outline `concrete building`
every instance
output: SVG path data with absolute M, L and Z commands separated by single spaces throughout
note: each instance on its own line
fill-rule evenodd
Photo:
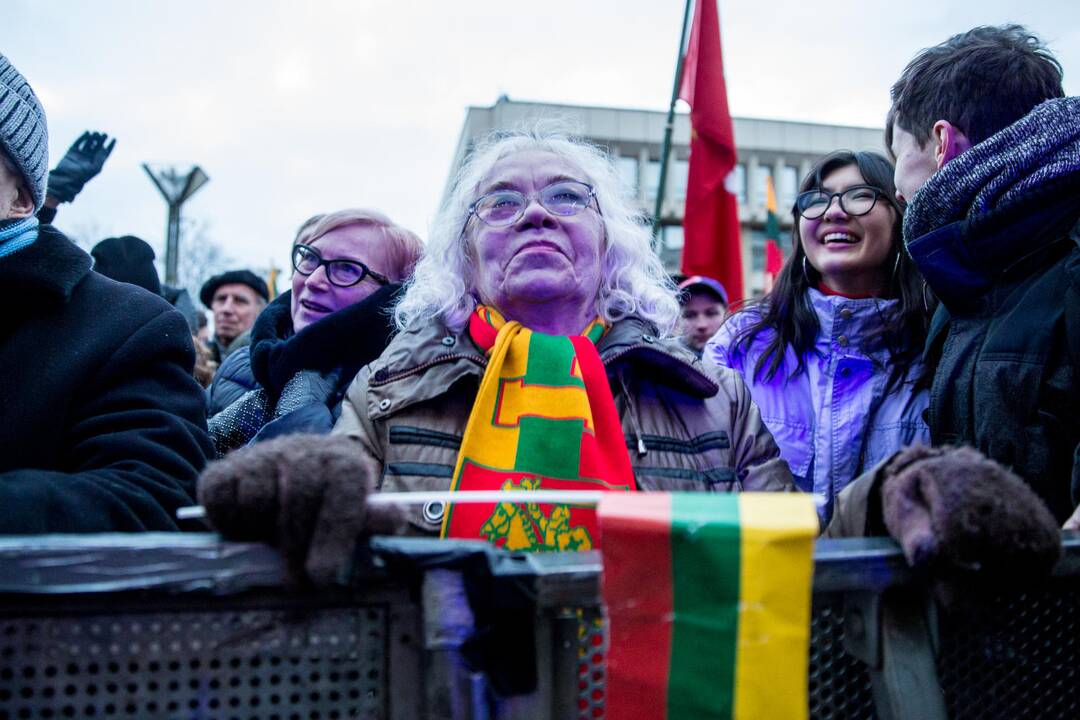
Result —
M 767 176 L 773 176 L 782 228 L 790 228 L 792 207 L 799 183 L 817 157 L 837 149 L 884 151 L 883 129 L 735 117 L 734 124 L 738 161 L 733 178 L 737 189 L 742 236 L 745 286 L 753 293 L 761 293 L 764 283 L 764 257 L 765 185 Z M 493 130 L 513 129 L 540 117 L 562 118 L 576 133 L 609 150 L 640 204 L 651 214 L 655 207 L 666 112 L 658 111 L 520 102 L 501 96 L 492 107 L 469 107 L 448 176 L 451 180 L 477 141 Z M 661 257 L 669 271 L 678 272 L 683 242 L 682 224 L 687 180 L 690 131 L 689 115 L 676 114 L 669 168 L 661 214 L 662 230 Z

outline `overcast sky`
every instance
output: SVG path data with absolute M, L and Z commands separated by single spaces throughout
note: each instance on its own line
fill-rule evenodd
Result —
M 584 0 L 575 3 L 509 2 L 502 0 L 209 1 L 161 2 L 98 0 L 94 2 L 7 0 L 0 29 L 0 49 L 28 79 L 45 105 L 50 127 L 50 166 L 85 128 L 101 129 L 119 138 L 117 147 L 104 170 L 72 205 L 62 206 L 57 225 L 89 241 L 116 234 L 139 234 L 162 253 L 166 205 L 139 165 L 145 161 L 201 165 L 212 179 L 184 208 L 239 265 L 286 267 L 294 229 L 311 214 L 354 206 L 376 207 L 424 237 L 437 207 L 468 105 L 490 106 L 502 92 L 517 100 L 664 109 L 670 95 L 682 13 L 681 0 Z M 1066 92 L 1080 95 L 1080 3 L 1075 0 L 878 1 L 720 0 L 722 39 L 731 109 L 735 115 L 880 127 L 888 104 L 888 87 L 916 51 L 978 24 L 1025 23 L 1048 43 L 1065 68 Z

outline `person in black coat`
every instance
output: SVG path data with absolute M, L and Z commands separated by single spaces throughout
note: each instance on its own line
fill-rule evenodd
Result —
M 421 245 L 418 237 L 375 211 L 352 209 L 311 218 L 300 228 L 292 254 L 293 266 L 292 289 L 271 302 L 257 318 L 251 332 L 251 344 L 232 353 L 220 367 L 210 391 L 210 433 L 220 454 L 252 442 L 298 432 L 328 434 L 336 421 L 344 393 L 359 370 L 381 354 L 394 332 L 391 313 L 400 289 L 419 256 Z
M 932 372 L 927 420 L 934 446 L 969 444 L 1013 471 L 1031 486 L 1060 522 L 1070 517 L 1080 500 L 1080 302 L 1080 97 L 1064 97 L 1061 66 L 1037 38 L 1020 26 L 978 27 L 925 50 L 913 59 L 894 86 L 885 139 L 896 159 L 897 194 L 908 200 L 903 229 L 905 247 L 940 303 L 929 327 L 924 360 Z
M 116 281 L 134 284 L 164 298 L 184 316 L 188 323 L 190 331 L 194 334 L 199 330 L 198 313 L 187 290 L 183 288 L 166 285 L 161 283 L 154 263 L 155 255 L 153 248 L 143 240 L 135 236 L 125 236 L 106 238 L 95 245 L 90 253 L 94 260 L 93 270 Z
M 91 271 L 91 258 L 51 226 L 40 226 L 36 214 L 46 194 L 47 136 L 44 112 L 23 77 L 0 54 L 0 303 L 6 308 L 0 328 L 0 534 L 176 530 L 175 510 L 193 502 L 196 479 L 212 450 L 202 417 L 203 393 L 191 376 L 194 350 L 185 320 L 161 298 L 129 284 L 117 283 Z

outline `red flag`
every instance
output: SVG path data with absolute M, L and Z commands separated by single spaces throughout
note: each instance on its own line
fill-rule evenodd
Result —
M 692 128 L 687 195 L 684 222 L 684 245 L 682 259 L 683 275 L 702 275 L 716 278 L 727 288 L 731 301 L 744 298 L 741 244 L 736 197 L 724 185 L 736 162 L 733 125 L 728 105 L 723 70 L 717 0 L 698 0 L 683 69 L 679 96 L 691 106 L 691 124 Z

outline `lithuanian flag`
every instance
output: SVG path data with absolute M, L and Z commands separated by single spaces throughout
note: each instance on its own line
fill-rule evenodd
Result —
M 766 276 L 765 287 L 766 292 L 770 291 L 775 283 L 776 278 L 783 266 L 783 254 L 780 248 L 781 233 L 777 211 L 777 200 L 771 175 L 766 177 L 766 222 L 765 229 L 766 245 L 765 272 Z
M 598 508 L 603 558 L 603 591 L 608 617 L 606 716 L 610 718 L 664 720 L 713 718 L 798 720 L 808 715 L 808 663 L 813 539 L 818 531 L 818 517 L 810 496 L 778 493 L 714 494 L 606 493 Z

